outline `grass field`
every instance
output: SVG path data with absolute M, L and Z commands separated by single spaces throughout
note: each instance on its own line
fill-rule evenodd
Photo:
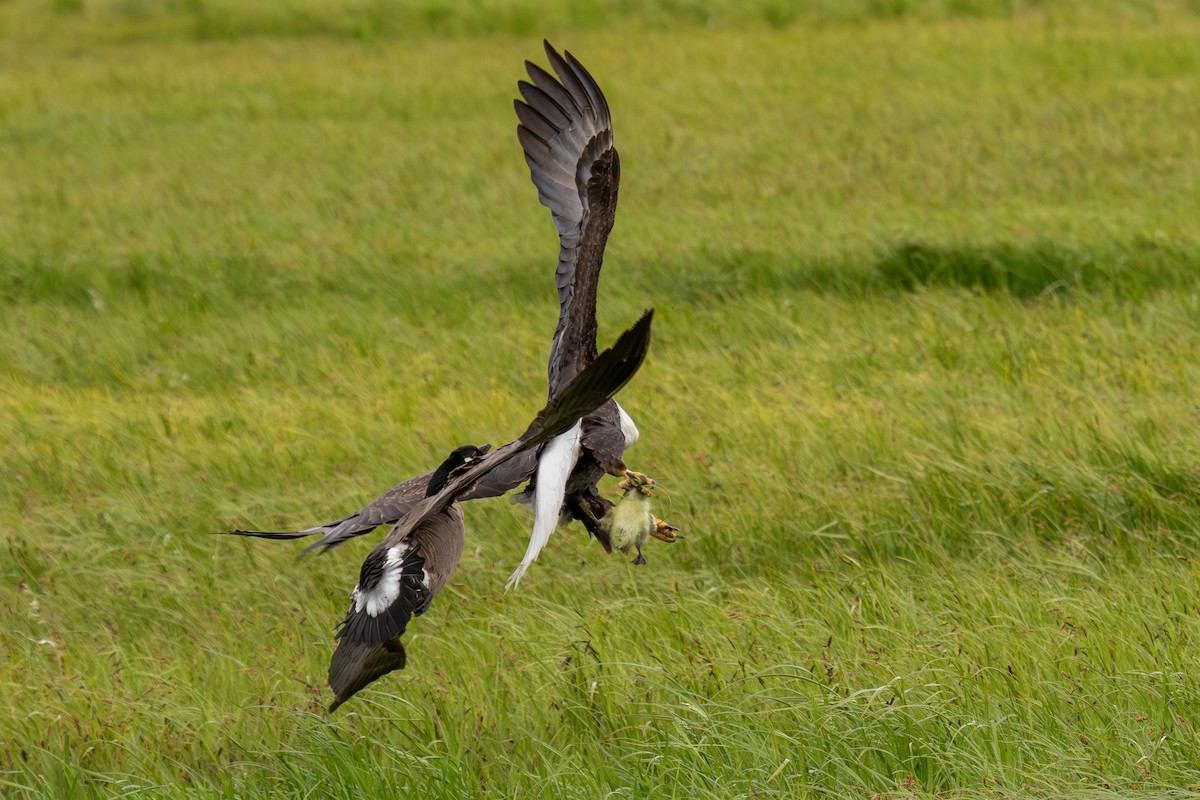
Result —
M 409 4 L 184 2 L 178 4 L 6 1 L 0 7 L 0 789 L 4 797 L 908 797 L 1185 796 L 1200 787 L 1200 21 L 1194 4 L 1027 2 L 591 3 L 569 12 L 530 0 Z M 324 714 L 330 638 L 369 542 L 296 563 L 294 545 L 211 538 L 209 530 L 326 522 L 468 442 L 504 442 L 520 431 L 544 398 L 556 243 L 515 142 L 514 85 L 545 35 L 576 52 L 609 94 L 623 163 L 622 202 L 601 287 L 601 339 L 607 343 L 647 305 L 658 310 L 650 360 L 620 398 L 643 432 L 628 460 L 666 488 L 660 512 L 687 532 L 687 542 L 651 547 L 646 568 L 608 557 L 576 527 L 558 533 L 515 594 L 501 588 L 525 549 L 530 517 L 503 501 L 467 505 L 468 548 L 454 580 L 408 634 L 409 668 L 379 681 L 332 717 Z

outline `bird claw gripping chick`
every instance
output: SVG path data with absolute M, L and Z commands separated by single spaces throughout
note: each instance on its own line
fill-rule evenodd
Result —
M 609 535 L 612 546 L 628 556 L 631 549 L 636 550 L 636 557 L 632 563 L 641 565 L 646 563 L 642 553 L 642 547 L 650 536 L 672 543 L 680 537 L 677 528 L 657 518 L 651 511 L 650 502 L 656 482 L 643 474 L 628 470 L 618 486 L 625 493 L 607 517 Z

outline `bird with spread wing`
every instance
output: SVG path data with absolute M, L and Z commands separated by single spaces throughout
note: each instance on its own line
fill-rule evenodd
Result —
M 546 41 L 544 51 L 557 78 L 528 60 L 525 66 L 531 82 L 519 81 L 520 100 L 513 101 L 519 122 L 516 132 L 540 200 L 550 211 L 559 236 L 559 256 L 555 279 L 561 309 L 548 364 L 549 395 L 553 400 L 576 375 L 596 358 L 597 293 L 605 246 L 614 225 L 620 177 L 620 159 L 614 146 L 610 107 L 595 80 L 570 52 L 559 53 Z M 622 459 L 625 449 L 636 441 L 639 433 L 631 417 L 614 401 L 609 401 L 545 445 L 538 455 L 535 477 L 520 498 L 532 505 L 536 517 L 526 554 L 506 585 L 515 587 L 558 525 L 570 518 L 579 519 L 610 553 L 614 541 L 621 550 L 637 549 L 636 563 L 644 563 L 640 547 L 649 534 L 673 543 L 677 529 L 649 514 L 613 514 L 614 504 L 599 494 L 598 483 L 605 474 L 622 477 L 627 499 L 643 506 L 655 482 L 640 473 L 629 470 Z
M 561 55 L 546 41 L 545 50 L 557 79 L 533 63 L 525 62 L 530 81 L 517 84 L 523 99 L 514 101 L 519 123 L 517 134 L 541 202 L 550 209 L 559 237 L 559 256 L 555 277 L 560 309 L 548 364 L 549 399 L 557 398 L 574 376 L 596 358 L 596 300 L 604 249 L 614 223 L 620 170 L 607 100 L 592 77 L 568 51 Z M 533 507 L 536 516 L 526 554 L 507 585 L 515 587 L 558 525 L 577 518 L 609 553 L 614 544 L 623 551 L 637 549 L 636 563 L 644 563 L 640 547 L 650 535 L 672 543 L 677 537 L 676 528 L 648 514 L 648 500 L 655 482 L 640 473 L 628 470 L 622 459 L 624 451 L 638 439 L 638 431 L 629 415 L 611 399 L 541 448 L 525 450 L 479 479 L 459 500 L 497 497 L 530 481 L 517 499 Z M 382 525 L 394 525 L 426 496 L 433 472 L 401 482 L 363 508 L 330 523 L 294 531 L 231 531 L 235 534 L 274 539 L 320 537 L 304 551 L 327 550 Z M 598 483 L 606 473 L 621 477 L 626 499 L 647 513 L 613 515 L 614 504 L 598 492 Z

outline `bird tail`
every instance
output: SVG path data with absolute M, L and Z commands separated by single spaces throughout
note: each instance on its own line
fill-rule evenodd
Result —
M 538 556 L 548 541 L 553 530 L 558 526 L 565 496 L 567 481 L 581 453 L 581 420 L 571 428 L 546 444 L 541 453 L 538 462 L 534 501 L 535 518 L 530 541 L 523 559 L 506 583 L 506 590 L 515 589 L 530 565 Z
M 403 669 L 406 662 L 406 653 L 399 636 L 374 645 L 358 642 L 342 641 L 334 651 L 327 680 L 334 692 L 335 698 L 328 710 L 331 714 L 354 694 L 378 678 L 394 670 Z

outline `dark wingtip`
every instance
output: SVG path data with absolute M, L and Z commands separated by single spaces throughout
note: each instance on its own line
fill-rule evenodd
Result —
M 654 312 L 654 308 L 647 308 L 636 323 L 632 326 L 619 337 L 618 343 L 613 346 L 612 350 L 625 349 L 627 343 L 636 343 L 632 348 L 634 356 L 640 361 L 644 356 L 648 348 L 650 333 Z
M 380 677 L 392 671 L 405 668 L 406 662 L 406 652 L 398 637 L 373 647 L 349 644 L 343 641 L 334 651 L 327 680 L 334 693 L 334 699 L 328 709 L 330 714 L 362 689 Z
M 288 532 L 254 531 L 242 530 L 238 530 L 209 532 L 209 535 L 229 535 L 279 540 L 288 540 L 307 537 L 313 535 L 315 532 L 293 531 Z

